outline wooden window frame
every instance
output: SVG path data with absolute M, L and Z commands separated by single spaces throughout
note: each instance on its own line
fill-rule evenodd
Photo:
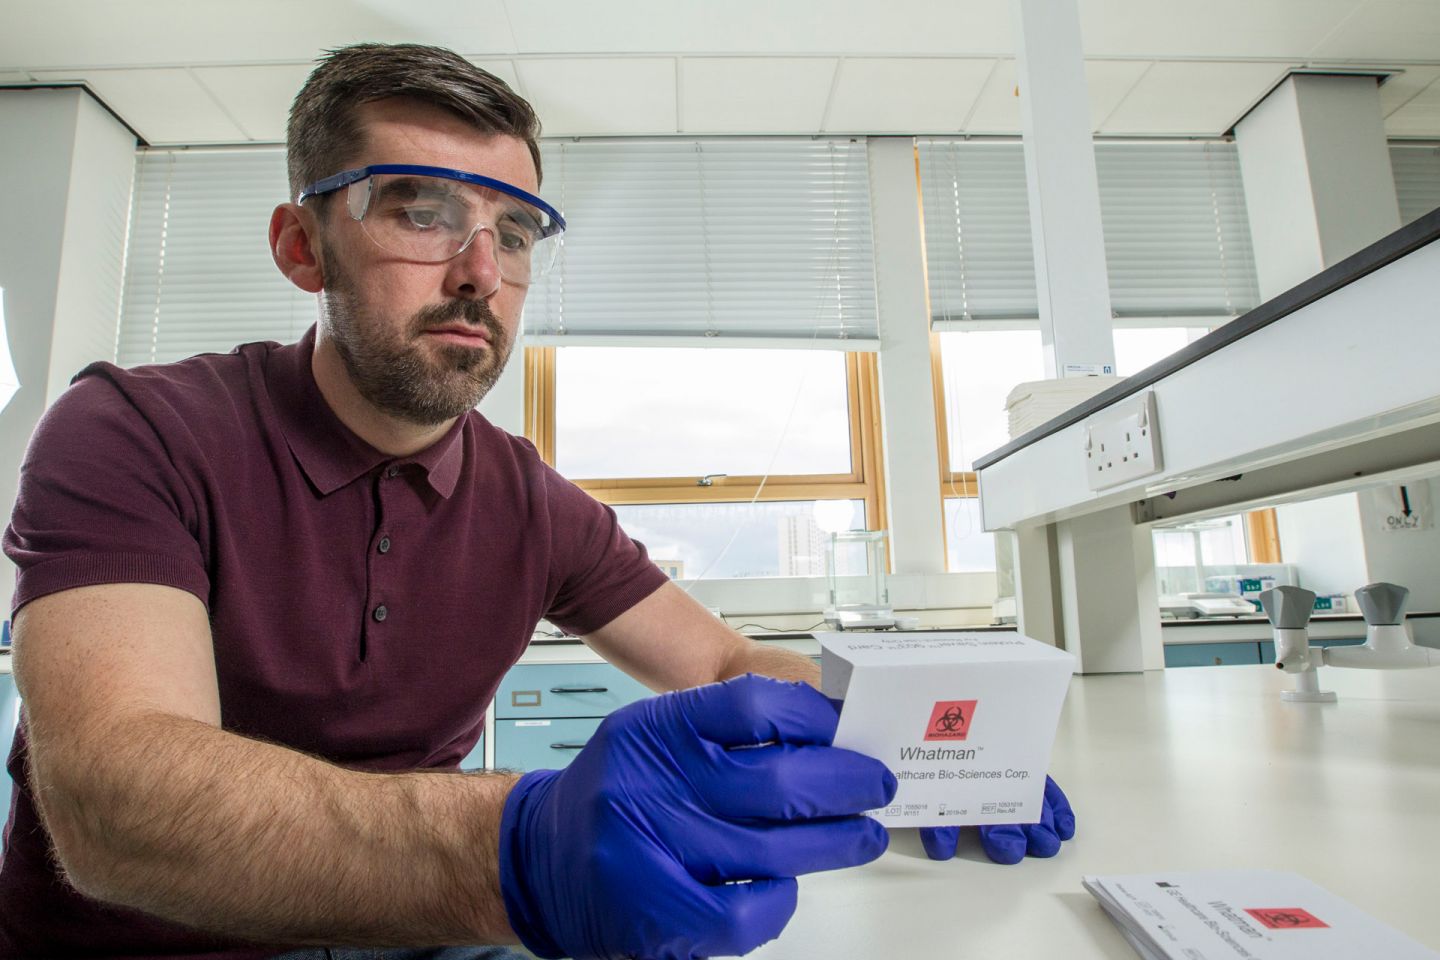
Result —
M 846 474 L 714 477 L 707 486 L 700 483 L 701 477 L 629 478 L 590 479 L 573 477 L 571 481 L 607 505 L 720 503 L 836 499 L 861 500 L 865 506 L 866 529 L 886 530 L 885 489 L 884 485 L 877 355 L 872 352 L 846 352 L 846 363 L 851 472 Z M 548 465 L 555 466 L 556 347 L 526 347 L 525 352 L 525 432 Z

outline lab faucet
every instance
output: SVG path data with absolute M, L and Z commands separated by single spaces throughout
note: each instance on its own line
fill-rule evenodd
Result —
M 1403 669 L 1440 666 L 1440 650 L 1414 645 L 1403 615 L 1410 590 L 1399 585 L 1381 582 L 1368 585 L 1357 590 L 1355 595 L 1367 625 L 1366 643 L 1359 646 L 1325 648 L 1309 646 L 1307 627 L 1313 608 L 1315 593 L 1298 587 L 1281 585 L 1259 594 L 1262 607 L 1273 627 L 1277 669 L 1296 675 L 1296 689 L 1282 692 L 1282 698 L 1291 701 L 1335 702 L 1334 692 L 1320 690 L 1316 668 L 1321 665 L 1366 669 Z

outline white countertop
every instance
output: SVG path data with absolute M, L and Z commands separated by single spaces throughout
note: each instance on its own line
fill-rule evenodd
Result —
M 1007 867 L 989 864 L 969 830 L 955 862 L 926 860 L 915 831 L 894 831 L 888 854 L 868 867 L 802 878 L 798 911 L 781 938 L 751 955 L 764 960 L 834 958 L 1023 958 L 1076 960 L 1137 957 L 1080 883 L 1081 874 L 1250 868 L 1296 871 L 1433 949 L 1440 950 L 1440 922 L 1435 879 L 1440 862 L 1440 670 L 1398 671 L 1321 670 L 1322 685 L 1341 694 L 1338 704 L 1287 704 L 1277 695 L 1291 680 L 1270 666 L 1236 666 L 1074 678 L 1063 713 L 1051 768 L 1077 810 L 1078 832 L 1057 858 Z

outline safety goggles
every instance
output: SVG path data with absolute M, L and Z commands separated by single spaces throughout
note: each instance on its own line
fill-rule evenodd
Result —
M 565 223 L 559 212 L 536 196 L 503 181 L 449 168 L 400 164 L 381 164 L 345 171 L 312 184 L 301 191 L 296 202 L 303 204 L 307 199 L 345 189 L 347 211 L 380 248 L 408 260 L 433 263 L 448 261 L 466 251 L 481 233 L 487 233 L 502 278 L 524 286 L 543 276 L 555 261 Z

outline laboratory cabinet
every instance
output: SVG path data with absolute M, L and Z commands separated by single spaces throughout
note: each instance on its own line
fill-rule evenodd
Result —
M 548 663 L 516 665 L 503 678 L 494 702 L 494 767 L 513 770 L 556 769 L 567 765 L 588 740 L 605 716 L 619 707 L 654 694 L 647 687 L 608 663 Z
M 1211 643 L 1171 643 L 1165 645 L 1165 664 L 1167 668 L 1207 666 L 1252 665 L 1275 662 L 1274 645 L 1272 641 L 1234 641 Z M 1360 638 L 1345 639 L 1311 639 L 1311 645 L 1322 647 L 1354 645 L 1364 643 Z
M 485 757 L 485 745 L 486 739 L 483 730 L 475 746 L 460 763 L 460 769 L 465 771 L 480 770 L 486 768 Z

